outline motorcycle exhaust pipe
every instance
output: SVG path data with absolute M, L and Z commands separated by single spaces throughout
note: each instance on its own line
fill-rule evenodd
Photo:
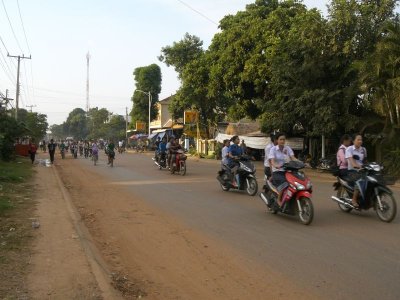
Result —
M 347 202 L 346 202 L 335 196 L 331 196 L 331 198 L 332 200 L 337 202 L 341 204 L 349 207 L 353 207 L 352 205 Z
M 267 206 L 270 207 L 270 205 L 269 201 L 264 192 L 261 192 L 260 195 L 260 197 Z

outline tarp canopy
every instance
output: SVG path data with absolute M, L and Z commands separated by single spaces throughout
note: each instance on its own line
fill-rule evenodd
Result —
M 270 138 L 268 137 L 258 137 L 241 135 L 239 137 L 241 141 L 244 140 L 247 147 L 249 147 L 255 149 L 265 149 L 266 145 L 270 143 Z M 301 138 L 287 138 L 286 143 L 286 145 L 290 146 L 293 150 L 303 150 L 303 139 Z M 221 143 L 226 139 L 230 139 L 234 136 L 220 133 L 218 133 L 215 139 L 217 141 Z
M 135 140 L 143 138 L 145 138 L 148 136 L 145 134 L 135 134 L 137 135 L 133 135 L 128 138 Z

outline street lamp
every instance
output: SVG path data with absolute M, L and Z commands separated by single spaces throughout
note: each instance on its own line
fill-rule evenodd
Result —
M 148 92 L 143 91 L 138 89 L 134 90 L 142 93 L 148 95 L 149 99 L 149 103 L 148 107 L 149 105 L 148 114 L 148 134 L 150 137 L 150 128 L 151 112 L 151 108 L 152 96 L 150 91 Z

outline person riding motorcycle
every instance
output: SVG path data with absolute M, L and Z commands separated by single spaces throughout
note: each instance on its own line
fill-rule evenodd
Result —
M 180 144 L 177 142 L 175 138 L 171 137 L 170 142 L 170 144 L 168 149 L 169 155 L 169 165 L 170 167 L 174 166 L 176 160 L 176 156 L 177 150 L 181 149 L 182 148 Z
M 223 142 L 224 147 L 222 148 L 221 153 L 222 158 L 221 161 L 221 168 L 225 167 L 224 166 L 224 165 L 228 165 L 228 155 L 229 151 L 230 141 L 229 139 L 225 139 Z
M 352 146 L 349 146 L 346 150 L 345 158 L 347 159 L 348 163 L 348 171 L 347 180 L 350 184 L 354 184 L 354 191 L 352 199 L 352 203 L 355 208 L 359 207 L 358 199 L 360 191 L 359 184 L 362 183 L 362 177 L 358 170 L 360 170 L 365 162 L 366 162 L 367 154 L 366 148 L 362 147 L 363 140 L 361 134 L 356 134 L 354 137 L 354 141 Z
M 270 179 L 272 175 L 270 163 L 269 155 L 271 148 L 277 145 L 277 142 L 274 134 L 271 134 L 270 137 L 270 143 L 267 144 L 264 151 L 264 173 L 268 180 L 269 179 Z
M 107 146 L 108 163 L 109 164 L 111 164 L 111 159 L 114 159 L 115 155 L 114 149 L 115 151 L 115 146 L 113 142 L 114 141 L 110 141 Z
M 239 175 L 237 172 L 239 165 L 237 161 L 238 158 L 243 155 L 243 151 L 241 147 L 239 146 L 240 140 L 241 139 L 237 136 L 233 136 L 230 140 L 234 143 L 229 146 L 228 155 L 228 166 L 230 167 L 231 171 L 234 175 L 234 177 L 236 180 L 236 182 L 232 182 L 234 186 L 236 184 L 239 189 L 240 185 L 240 180 Z
M 158 146 L 158 155 L 159 159 L 163 156 L 165 156 L 167 151 L 166 145 L 167 145 L 166 141 L 166 137 L 163 137 Z
M 281 206 L 281 202 L 283 191 L 287 188 L 288 184 L 286 180 L 285 171 L 282 166 L 287 162 L 291 160 L 297 160 L 294 155 L 293 151 L 290 147 L 285 145 L 286 139 L 286 135 L 283 133 L 279 133 L 276 135 L 277 145 L 272 147 L 268 156 L 272 167 L 272 182 L 277 189 L 279 193 L 277 201 L 278 205 Z
M 341 139 L 341 145 L 338 149 L 336 157 L 337 159 L 337 165 L 339 169 L 338 174 L 340 178 L 344 178 L 347 176 L 348 172 L 348 162 L 346 158 L 345 159 L 346 150 L 351 144 L 352 140 L 351 136 L 347 134 L 344 134 Z

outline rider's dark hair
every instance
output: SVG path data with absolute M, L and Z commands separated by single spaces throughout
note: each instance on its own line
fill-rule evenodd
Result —
M 278 132 L 275 136 L 275 138 L 277 141 L 280 137 L 285 136 L 286 138 L 286 134 L 282 132 L 279 133 Z
M 352 137 L 348 134 L 344 134 L 341 138 L 340 142 L 341 142 L 342 145 L 344 142 L 345 141 L 351 141 L 352 139 Z
M 239 137 L 240 136 L 236 135 L 234 136 L 229 140 L 233 142 L 235 141 L 235 140 L 239 138 Z
M 353 141 L 355 141 L 355 140 L 359 135 L 362 139 L 362 134 L 358 133 L 357 133 L 353 135 Z

